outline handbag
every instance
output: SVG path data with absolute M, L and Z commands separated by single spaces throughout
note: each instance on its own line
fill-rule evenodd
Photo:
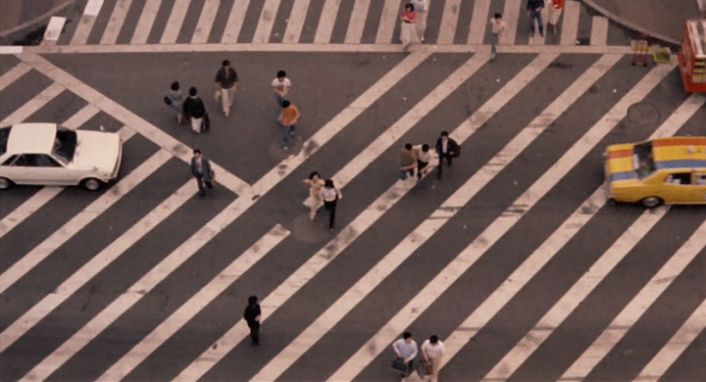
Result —
M 392 362 L 391 364 L 391 368 L 401 373 L 406 374 L 408 371 L 408 366 L 404 361 L 404 359 L 399 357 L 395 357 Z
M 205 131 L 209 131 L 210 130 L 211 124 L 210 118 L 208 113 L 207 113 L 205 114 L 204 115 L 204 129 Z

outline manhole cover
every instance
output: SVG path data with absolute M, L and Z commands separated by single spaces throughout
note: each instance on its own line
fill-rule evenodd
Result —
M 654 104 L 647 102 L 640 102 L 634 104 L 629 107 L 628 111 L 627 116 L 630 121 L 641 125 L 648 124 L 655 124 L 659 122 L 661 117 L 660 111 Z

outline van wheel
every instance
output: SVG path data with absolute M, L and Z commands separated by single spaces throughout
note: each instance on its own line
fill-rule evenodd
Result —
M 651 196 L 645 198 L 641 200 L 641 203 L 644 207 L 649 208 L 653 208 L 657 207 L 663 203 L 663 201 L 660 197 Z
M 12 187 L 13 186 L 13 182 L 10 180 L 4 177 L 0 177 L 0 190 L 6 190 Z
M 83 187 L 87 189 L 87 190 L 94 191 L 99 190 L 102 184 L 98 179 L 92 178 L 87 178 L 89 179 L 84 179 L 82 182 Z

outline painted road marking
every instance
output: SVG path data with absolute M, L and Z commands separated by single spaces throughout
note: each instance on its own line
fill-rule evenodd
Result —
M 298 43 L 303 29 L 310 2 L 310 0 L 295 0 L 289 17 L 287 21 L 287 25 L 283 39 L 283 43 L 288 43 L 293 44 Z
M 191 43 L 205 43 L 207 42 L 216 16 L 220 5 L 220 0 L 206 0 L 200 14 L 194 33 L 192 36 Z
M 476 0 L 473 6 L 473 10 L 467 43 L 471 45 L 479 45 L 483 44 L 486 33 L 488 22 L 489 24 L 490 0 Z
M 303 144 L 304 149 L 294 156 L 290 156 L 272 169 L 252 186 L 254 192 L 240 196 L 187 240 L 174 250 L 149 272 L 150 279 L 140 279 L 141 285 L 151 284 L 150 290 L 168 276 L 202 247 L 251 207 L 262 196 L 266 194 L 307 159 L 314 154 L 354 119 L 360 115 L 378 99 L 427 58 L 429 54 L 410 54 L 341 112 L 319 130 Z M 140 299 L 116 301 L 105 308 L 92 320 L 78 331 L 50 355 L 46 357 L 26 375 L 24 379 L 45 379 L 85 346 L 87 335 L 97 336 L 112 322 L 117 319 L 135 303 Z
M 561 30 L 560 45 L 566 46 L 575 45 L 578 37 L 579 16 L 580 14 L 581 5 L 578 1 L 568 0 L 565 3 L 565 7 L 563 13 L 563 18 Z
M 162 0 L 146 0 L 131 39 L 130 44 L 146 44 L 153 25 L 162 2 Z
M 401 182 L 397 182 L 345 228 L 332 240 L 310 258 L 262 301 L 263 316 L 265 320 L 329 263 L 336 256 L 366 230 L 407 192 L 411 186 Z M 357 156 L 333 176 L 337 184 L 342 188 L 365 169 L 369 164 L 396 142 L 398 138 L 411 129 L 416 123 L 433 109 L 487 62 L 487 55 L 476 55 L 470 59 L 438 86 L 407 113 L 380 135 Z M 201 377 L 216 364 L 245 337 L 247 332 L 241 320 L 216 341 L 217 346 L 211 346 L 178 375 L 176 380 L 195 380 Z
M 23 105 L 1 121 L 0 122 L 0 126 L 5 126 L 12 125 L 23 122 L 28 118 L 63 92 L 64 87 L 55 82 L 54 82 Z
M 193 197 L 198 189 L 191 179 L 151 211 L 105 248 L 77 270 L 51 293 L 47 295 L 8 327 L 0 335 L 0 351 L 4 351 L 25 334 L 61 304 L 69 298 L 94 277 L 119 257 L 143 237 L 185 203 Z
M 83 14 L 89 16 L 97 16 L 99 13 L 103 4 L 103 0 L 88 0 Z
M 391 43 L 393 39 L 393 35 L 396 23 L 399 23 L 399 13 L 401 2 L 397 0 L 384 0 L 385 2 L 381 13 L 375 40 L 376 44 L 384 43 L 387 44 Z M 399 52 L 399 45 L 395 44 L 398 50 Z
M 100 110 L 92 104 L 88 104 L 79 111 L 73 115 L 68 119 L 59 126 L 74 130 L 78 129 L 92 118 L 99 113 Z
M 590 40 L 590 44 L 596 46 L 607 46 L 607 36 L 608 32 L 609 22 L 607 18 L 602 16 L 592 16 L 592 23 Z
M 36 55 L 24 54 L 21 59 L 55 81 L 64 85 L 73 92 L 133 129 L 165 150 L 186 163 L 191 163 L 192 151 L 189 147 L 167 133 L 143 119 L 139 116 L 76 78 L 72 75 L 43 58 Z M 217 181 L 225 187 L 239 195 L 250 192 L 250 185 L 214 162 L 210 162 L 212 166 L 219 175 Z
M 369 12 L 370 0 L 357 0 L 354 4 L 344 41 L 346 43 L 361 43 L 366 20 Z
M 280 5 L 280 0 L 265 0 L 255 32 L 252 41 L 255 43 L 265 43 L 269 42 L 270 37 L 275 21 L 278 9 Z
M 445 341 L 447 362 L 485 326 L 559 251 L 567 243 L 595 216 L 606 203 L 605 191 L 602 186 L 594 191 L 536 250 L 496 289 L 469 316 Z M 690 96 L 648 139 L 674 135 L 677 131 L 703 104 L 703 97 Z
M 706 326 L 706 298 L 670 339 L 640 372 L 635 381 L 657 381 L 662 379 L 662 377 L 679 357 L 687 348 L 700 334 Z
M 506 23 L 506 29 L 503 36 L 503 43 L 508 45 L 512 45 L 516 44 L 517 28 L 521 11 L 521 0 L 506 0 L 504 6 L 502 15 Z M 485 21 L 489 23 L 489 20 Z M 503 47 L 507 49 L 507 46 Z
M 180 31 L 186 16 L 190 4 L 190 0 L 174 0 L 172 7 L 171 12 L 160 40 L 160 44 L 171 44 L 176 43 Z
M 136 367 L 217 297 L 267 254 L 291 233 L 285 228 L 278 224 L 232 262 L 207 284 L 146 336 L 126 354 L 97 379 L 101 381 L 115 381 L 122 380 Z M 135 292 L 128 291 L 118 298 L 134 299 Z M 137 290 L 134 286 L 131 290 Z
M 49 21 L 42 40 L 42 44 L 55 44 L 59 37 L 63 29 L 66 19 L 66 17 L 52 16 Z
M 114 44 L 117 42 L 118 36 L 123 25 L 128 12 L 132 3 L 132 0 L 118 0 L 115 4 L 112 14 L 100 40 L 100 44 Z
M 679 249 L 661 268 L 640 291 L 621 311 L 601 334 L 563 374 L 560 380 L 583 380 L 623 337 L 645 312 L 685 269 L 689 264 L 706 246 L 706 220 Z
M 84 12 L 79 20 L 79 23 L 74 33 L 70 42 L 70 45 L 85 45 L 95 22 L 97 16 L 103 4 L 103 0 L 89 0 L 84 8 Z
M 453 44 L 459 18 L 459 13 L 461 4 L 461 0 L 446 0 L 444 4 L 443 10 L 437 42 L 439 44 Z
M 2 91 L 8 86 L 16 81 L 25 74 L 31 70 L 31 67 L 24 63 L 20 62 L 15 66 L 11 69 L 4 73 L 0 77 L 0 91 Z
M 525 335 L 486 375 L 483 379 L 504 380 L 510 377 L 539 347 L 591 292 L 643 238 L 661 219 L 668 210 L 667 206 L 653 211 L 647 210 L 620 236 L 582 276 Z
M 413 298 L 351 357 L 334 374 L 328 381 L 351 380 L 397 337 L 402 330 L 407 327 L 418 317 L 498 240 L 517 222 L 589 152 L 626 114 L 629 106 L 646 96 L 675 66 L 654 68 L 597 123 L 581 138 L 562 157 L 516 200 L 511 207 L 515 212 L 502 214 L 494 221 Z M 523 205 L 524 212 L 516 212 L 514 206 Z M 452 349 L 447 345 L 446 354 L 453 354 Z
M 0 275 L 0 293 L 4 293 L 12 285 L 50 255 L 57 249 L 104 212 L 169 160 L 172 156 L 164 150 L 160 150 L 112 187 L 109 192 L 104 193 L 56 231 L 49 237 L 16 262 Z
M 221 39 L 221 43 L 236 43 L 244 22 L 245 17 L 250 4 L 250 0 L 234 0 L 224 32 L 224 33 Z
M 320 16 L 314 39 L 314 43 L 328 43 L 330 42 L 333 29 L 337 16 L 340 4 L 340 0 L 325 0 L 321 15 Z
M 510 151 L 511 143 L 488 162 L 493 164 L 482 168 L 393 249 L 362 277 L 293 341 L 265 366 L 261 370 L 253 379 L 258 380 L 272 380 L 276 379 L 342 319 L 405 260 L 455 215 L 458 210 L 452 207 L 465 204 L 499 173 L 504 166 L 509 163 L 523 150 L 522 146 Z M 474 114 L 460 125 L 452 135 L 461 143 L 482 126 L 529 83 L 552 63 L 557 56 L 539 56 L 489 100 Z M 521 134 L 513 142 L 521 141 L 526 147 L 534 138 L 520 138 Z M 534 130 L 535 136 L 539 135 L 538 125 L 532 124 L 524 130 Z M 548 127 L 547 114 L 557 117 L 560 113 L 542 113 Z

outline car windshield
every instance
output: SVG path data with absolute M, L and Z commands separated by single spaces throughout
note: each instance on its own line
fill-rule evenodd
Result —
M 646 142 L 639 144 L 635 145 L 634 152 L 634 157 L 635 167 L 639 178 L 642 179 L 649 176 L 653 173 L 655 169 L 653 157 L 652 152 L 652 142 Z
M 7 145 L 9 138 L 10 131 L 10 127 L 3 127 L 5 128 L 0 128 L 0 155 L 4 155 L 7 150 Z
M 76 147 L 77 138 L 77 134 L 73 131 L 65 128 L 58 128 L 53 148 L 53 154 L 67 162 L 71 162 L 73 158 Z

